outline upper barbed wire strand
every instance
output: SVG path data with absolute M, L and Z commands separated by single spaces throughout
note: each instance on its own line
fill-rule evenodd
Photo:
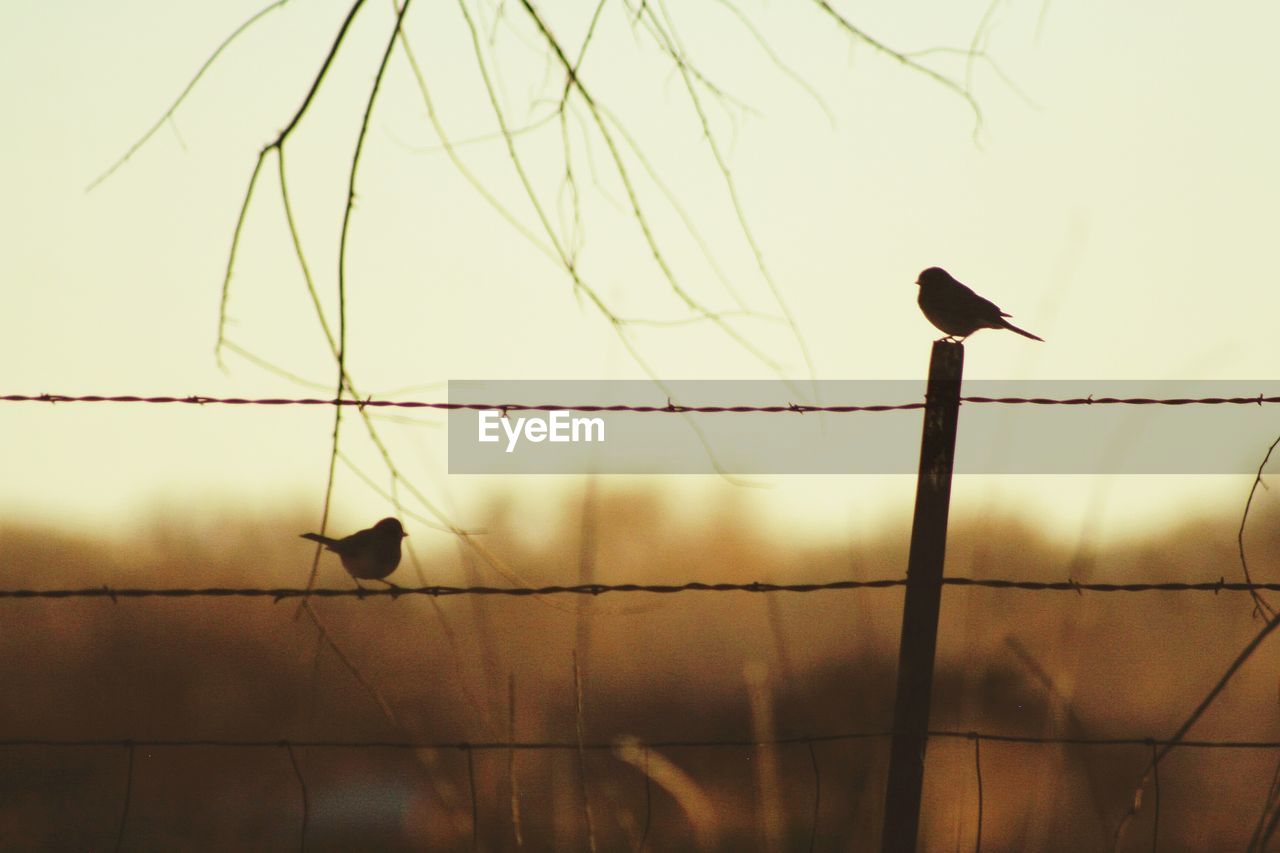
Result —
M 924 408 L 924 402 L 888 404 L 835 405 L 782 404 L 762 405 L 686 405 L 669 402 L 664 405 L 598 404 L 540 404 L 385 400 L 369 398 L 361 400 L 306 397 L 302 398 L 269 397 L 265 398 L 217 397 L 200 395 L 178 396 L 22 394 L 0 395 L 0 402 L 184 404 L 191 405 L 273 405 L 350 406 L 360 408 L 422 408 L 444 410 L 500 411 L 549 411 L 666 413 L 671 414 L 702 413 L 844 413 L 900 411 Z M 982 404 L 1051 406 L 1138 405 L 1183 406 L 1190 405 L 1259 405 L 1280 403 L 1280 396 L 1259 395 L 1246 397 L 1159 398 L 1094 396 L 1069 398 L 965 396 L 960 398 L 962 403 Z

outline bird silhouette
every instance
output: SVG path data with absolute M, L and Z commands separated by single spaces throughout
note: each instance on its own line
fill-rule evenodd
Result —
M 397 518 L 383 518 L 372 527 L 338 540 L 315 533 L 301 533 L 301 538 L 321 543 L 325 548 L 338 554 L 346 571 L 357 580 L 383 580 L 397 568 L 401 559 L 401 540 L 408 535 Z
M 940 267 L 931 267 L 921 272 L 916 282 L 919 286 L 918 305 L 927 319 L 950 338 L 961 341 L 981 328 L 1006 329 L 1028 338 L 1043 342 L 1042 338 L 1016 326 L 1006 320 L 1010 315 L 957 280 Z

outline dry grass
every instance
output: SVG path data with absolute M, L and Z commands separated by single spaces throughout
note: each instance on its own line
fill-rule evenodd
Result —
M 299 748 L 296 752 L 309 803 L 308 849 L 471 848 L 473 786 L 480 849 L 514 849 L 513 778 L 524 845 L 532 849 L 587 849 L 582 790 L 590 791 L 593 832 L 600 850 L 648 849 L 808 849 L 817 781 L 821 785 L 817 849 L 866 849 L 878 834 L 887 743 L 858 740 L 767 748 L 686 747 L 645 750 L 639 743 L 661 740 L 727 740 L 887 729 L 889 725 L 901 591 L 862 590 L 801 595 L 703 594 L 483 600 L 484 623 L 469 599 L 331 600 L 316 603 L 342 650 L 387 699 L 402 727 L 393 726 L 330 650 L 315 658 L 316 632 L 291 606 L 262 600 L 0 601 L 0 738 L 189 738 L 480 741 L 566 741 L 615 742 L 613 750 L 523 751 Z M 1168 736 L 1258 628 L 1244 594 L 1074 594 L 950 588 L 944 598 L 933 727 L 1035 735 Z M 0 586 L 298 584 L 310 563 L 300 520 L 207 516 L 200 525 L 158 521 L 133 542 L 98 542 L 48 530 L 0 529 Z M 792 581 L 899 575 L 905 563 L 905 532 L 888 529 L 871 542 L 783 545 L 758 539 L 749 520 L 728 509 L 704 528 L 677 523 L 673 509 L 644 494 L 600 498 L 594 514 L 597 581 Z M 289 849 L 297 845 L 303 797 L 285 749 L 138 747 L 124 847 L 134 849 Z M 983 743 L 984 850 L 1081 850 L 1105 846 L 1151 753 L 1142 747 L 1004 745 Z M 101 849 L 117 837 L 127 758 L 121 747 L 0 748 L 0 838 L 6 848 Z M 1179 750 L 1161 767 L 1161 850 L 1244 847 L 1261 810 L 1276 759 L 1267 751 Z M 1203 521 L 1099 554 L 1090 580 L 1209 580 L 1237 573 L 1232 521 Z M 949 574 L 1060 580 L 1073 557 L 1014 521 L 953 526 Z M 930 850 L 971 849 L 977 820 L 973 744 L 959 739 L 930 744 L 924 837 Z M 1266 645 L 1192 733 L 1193 737 L 1280 739 L 1274 674 L 1280 654 Z M 486 543 L 533 582 L 573 582 L 580 563 L 581 521 L 572 507 L 560 527 L 523 537 L 495 510 Z M 1275 578 L 1280 539 L 1273 517 L 1251 523 L 1251 562 L 1259 579 Z M 431 581 L 461 582 L 456 552 L 425 530 L 412 541 L 440 541 L 425 563 Z M 1151 792 L 1127 838 L 1126 849 L 1150 849 Z M 322 585 L 350 583 L 326 560 Z M 580 716 L 574 678 L 575 645 L 582 674 Z

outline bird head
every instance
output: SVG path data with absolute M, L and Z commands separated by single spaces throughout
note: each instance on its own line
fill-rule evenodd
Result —
M 922 271 L 919 275 L 916 284 L 920 286 L 946 283 L 952 280 L 950 274 L 940 267 L 931 267 Z
M 388 535 L 397 535 L 402 538 L 409 535 L 404 531 L 401 523 L 397 518 L 389 517 L 380 521 L 375 525 L 375 529 Z

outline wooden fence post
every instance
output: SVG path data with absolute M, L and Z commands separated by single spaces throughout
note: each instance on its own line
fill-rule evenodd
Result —
M 883 853 L 915 853 L 917 841 L 941 593 L 948 517 L 964 353 L 963 344 L 936 340 L 931 353 L 918 480 L 908 564 L 898 667 L 897 686 L 881 847 Z

